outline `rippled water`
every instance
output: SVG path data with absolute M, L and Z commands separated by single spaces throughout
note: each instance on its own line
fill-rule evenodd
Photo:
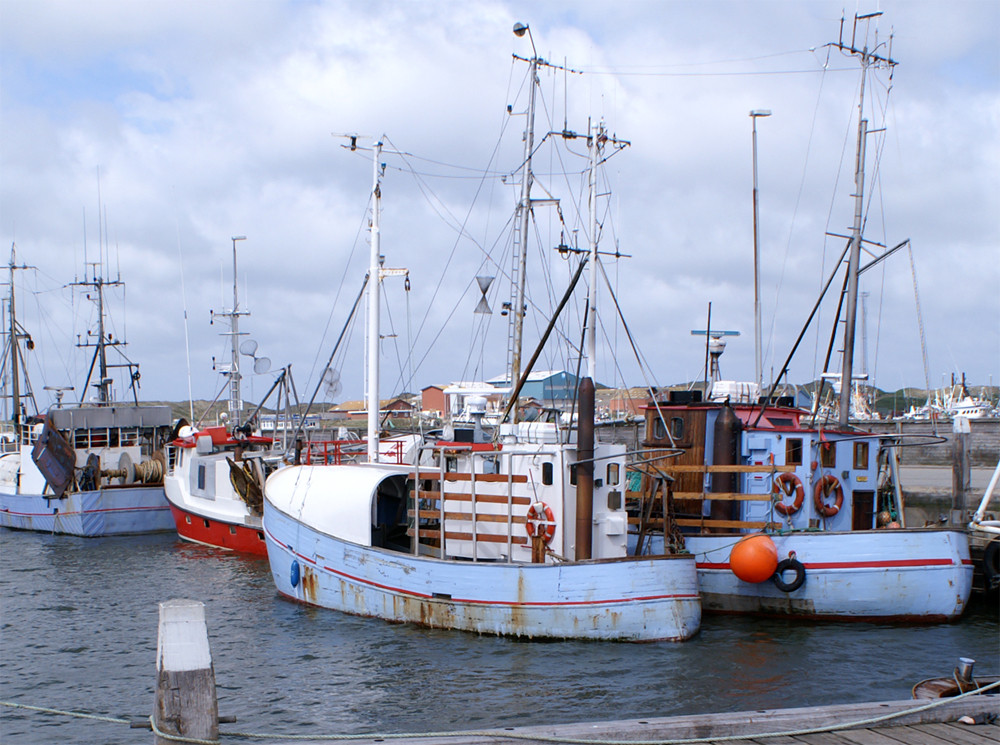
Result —
M 239 718 L 222 730 L 308 735 L 476 728 L 900 699 L 908 698 L 914 681 L 950 672 L 959 656 L 975 657 L 978 672 L 996 672 L 1000 664 L 997 612 L 976 608 L 957 624 L 912 627 L 863 623 L 815 623 L 705 616 L 699 636 L 685 643 L 639 644 L 516 641 L 386 623 L 293 604 L 276 596 L 266 562 L 182 543 L 170 535 L 91 539 L 0 531 L 0 700 L 106 716 L 145 718 L 153 707 L 158 603 L 176 597 L 204 601 L 218 686 L 220 713 Z M 8 744 L 64 742 L 147 743 L 152 735 L 123 725 L 0 708 L 0 741 Z

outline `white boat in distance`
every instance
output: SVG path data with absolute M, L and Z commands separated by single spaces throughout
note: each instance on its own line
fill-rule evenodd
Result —
M 121 284 L 120 280 L 106 280 L 97 275 L 99 265 L 93 265 L 93 276 L 77 284 L 90 288 L 97 307 L 98 329 L 94 335 L 95 354 L 90 369 L 100 377 L 92 387 L 89 375 L 82 391 L 97 387 L 97 404 L 61 405 L 64 389 L 56 389 L 57 403 L 43 416 L 27 418 L 23 415 L 19 381 L 23 374 L 21 339 L 27 337 L 16 323 L 13 274 L 16 267 L 13 248 L 10 263 L 10 329 L 8 350 L 13 407 L 13 438 L 4 441 L 4 451 L 0 457 L 0 526 L 15 529 L 93 537 L 170 531 L 174 528 L 161 480 L 166 469 L 164 451 L 172 430 L 171 407 L 113 401 L 106 349 L 121 344 L 105 332 L 103 292 L 107 286 Z M 127 361 L 117 367 L 127 367 L 133 387 L 138 379 L 138 366 Z
M 517 637 L 632 641 L 685 640 L 700 630 L 701 609 L 694 558 L 688 554 L 628 556 L 628 516 L 625 510 L 625 446 L 593 443 L 593 383 L 585 377 L 578 421 L 591 424 L 572 430 L 553 422 L 513 422 L 500 425 L 497 437 L 486 437 L 481 424 L 486 407 L 474 413 L 474 427 L 456 431 L 455 441 L 432 440 L 422 448 L 418 466 L 377 463 L 377 435 L 371 414 L 378 411 L 379 172 L 380 143 L 376 143 L 369 284 L 368 372 L 369 463 L 353 465 L 289 466 L 269 476 L 265 486 L 263 523 L 269 561 L 277 590 L 287 598 L 349 613 L 442 628 Z M 521 216 L 526 223 L 530 184 L 532 110 L 529 104 Z M 588 134 L 592 169 L 606 136 L 596 128 Z M 531 85 L 536 84 L 537 57 L 529 60 Z M 521 381 L 511 398 L 515 401 L 524 376 L 515 367 L 511 379 Z M 590 261 L 596 261 L 596 237 L 591 244 Z M 586 260 L 581 260 L 573 284 L 580 276 Z

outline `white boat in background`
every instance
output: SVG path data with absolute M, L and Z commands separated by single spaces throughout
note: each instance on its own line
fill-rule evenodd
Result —
M 264 528 L 272 574 L 279 593 L 293 600 L 349 613 L 442 628 L 526 638 L 644 641 L 688 639 L 700 629 L 701 612 L 695 563 L 691 554 L 628 556 L 628 518 L 625 506 L 625 447 L 594 443 L 594 402 L 592 378 L 583 378 L 578 427 L 566 428 L 557 422 L 504 422 L 489 436 L 482 426 L 485 406 L 470 412 L 474 426 L 464 431 L 456 427 L 454 441 L 431 440 L 421 449 L 418 466 L 378 462 L 372 412 L 377 411 L 378 361 L 380 143 L 376 143 L 369 284 L 368 370 L 369 463 L 353 465 L 289 466 L 270 476 L 264 490 Z M 527 223 L 530 198 L 533 109 L 529 103 L 520 217 Z M 591 159 L 591 209 L 595 209 L 593 167 L 607 135 L 596 127 L 587 136 Z M 522 374 L 516 365 L 510 378 L 518 381 L 504 417 L 515 407 L 518 392 L 530 370 L 530 363 Z M 541 59 L 529 59 L 532 92 Z M 596 236 L 589 251 L 592 270 L 597 259 Z M 576 270 L 574 286 L 587 262 L 584 257 Z M 513 308 L 524 308 L 520 294 Z M 519 361 L 519 325 L 515 347 Z
M 105 328 L 104 290 L 123 283 L 119 280 L 106 280 L 98 275 L 99 265 L 90 265 L 94 275 L 74 284 L 92 289 L 89 295 L 97 305 L 98 326 L 87 344 L 96 348 L 88 377 L 81 391 L 97 388 L 96 404 L 62 405 L 61 400 L 68 388 L 56 389 L 57 403 L 42 416 L 25 416 L 20 385 L 24 375 L 22 339 L 30 350 L 30 337 L 21 330 L 15 318 L 14 285 L 15 255 L 12 247 L 10 265 L 10 290 L 8 347 L 6 351 L 12 394 L 12 437 L 5 441 L 0 461 L 0 526 L 15 529 L 93 537 L 168 531 L 174 527 L 161 483 L 166 466 L 164 451 L 172 430 L 171 407 L 146 405 L 114 400 L 106 350 L 121 345 Z M 126 368 L 133 388 L 138 380 L 138 366 L 127 360 L 114 366 Z M 90 375 L 99 375 L 92 385 Z M 30 397 L 30 385 L 24 389 Z
M 660 457 L 653 451 L 649 478 L 671 478 L 676 524 L 683 532 L 684 546 L 696 556 L 705 611 L 785 615 L 802 618 L 865 619 L 929 622 L 954 620 L 963 613 L 970 595 L 973 572 L 968 539 L 963 529 L 906 527 L 893 440 L 850 427 L 849 420 L 864 185 L 864 146 L 868 122 L 859 114 L 855 220 L 848 248 L 847 316 L 837 423 L 793 407 L 791 401 L 772 400 L 774 390 L 759 403 L 701 402 L 697 396 L 662 400 L 647 408 L 645 447 L 671 449 Z M 895 65 L 879 48 L 859 50 L 842 41 L 832 46 L 861 57 L 864 77 L 871 65 Z M 864 83 L 859 111 L 863 113 Z

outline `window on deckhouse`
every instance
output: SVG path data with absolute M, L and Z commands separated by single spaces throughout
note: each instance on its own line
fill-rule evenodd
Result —
M 803 461 L 802 450 L 802 438 L 790 438 L 786 440 L 786 446 L 785 465 L 801 465 Z
M 859 441 L 854 443 L 854 469 L 867 470 L 869 462 L 869 443 L 864 441 Z

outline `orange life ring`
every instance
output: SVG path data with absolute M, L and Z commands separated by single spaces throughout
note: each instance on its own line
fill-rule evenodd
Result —
M 528 536 L 533 538 L 537 531 L 547 545 L 551 541 L 555 533 L 556 527 L 556 523 L 552 509 L 543 502 L 537 501 L 530 506 L 526 517 L 526 529 Z
M 804 488 L 802 482 L 795 473 L 781 473 L 776 478 L 772 487 L 772 493 L 782 495 L 781 499 L 794 494 L 794 500 L 790 505 L 782 501 L 775 502 L 775 509 L 780 513 L 787 516 L 793 515 L 799 511 L 804 501 Z
M 814 504 L 818 513 L 827 518 L 835 516 L 840 510 L 843 504 L 844 498 L 842 487 L 838 479 L 834 475 L 827 474 L 820 479 L 816 484 L 814 492 Z M 835 503 L 832 505 L 826 505 L 823 499 L 832 492 L 835 494 Z

